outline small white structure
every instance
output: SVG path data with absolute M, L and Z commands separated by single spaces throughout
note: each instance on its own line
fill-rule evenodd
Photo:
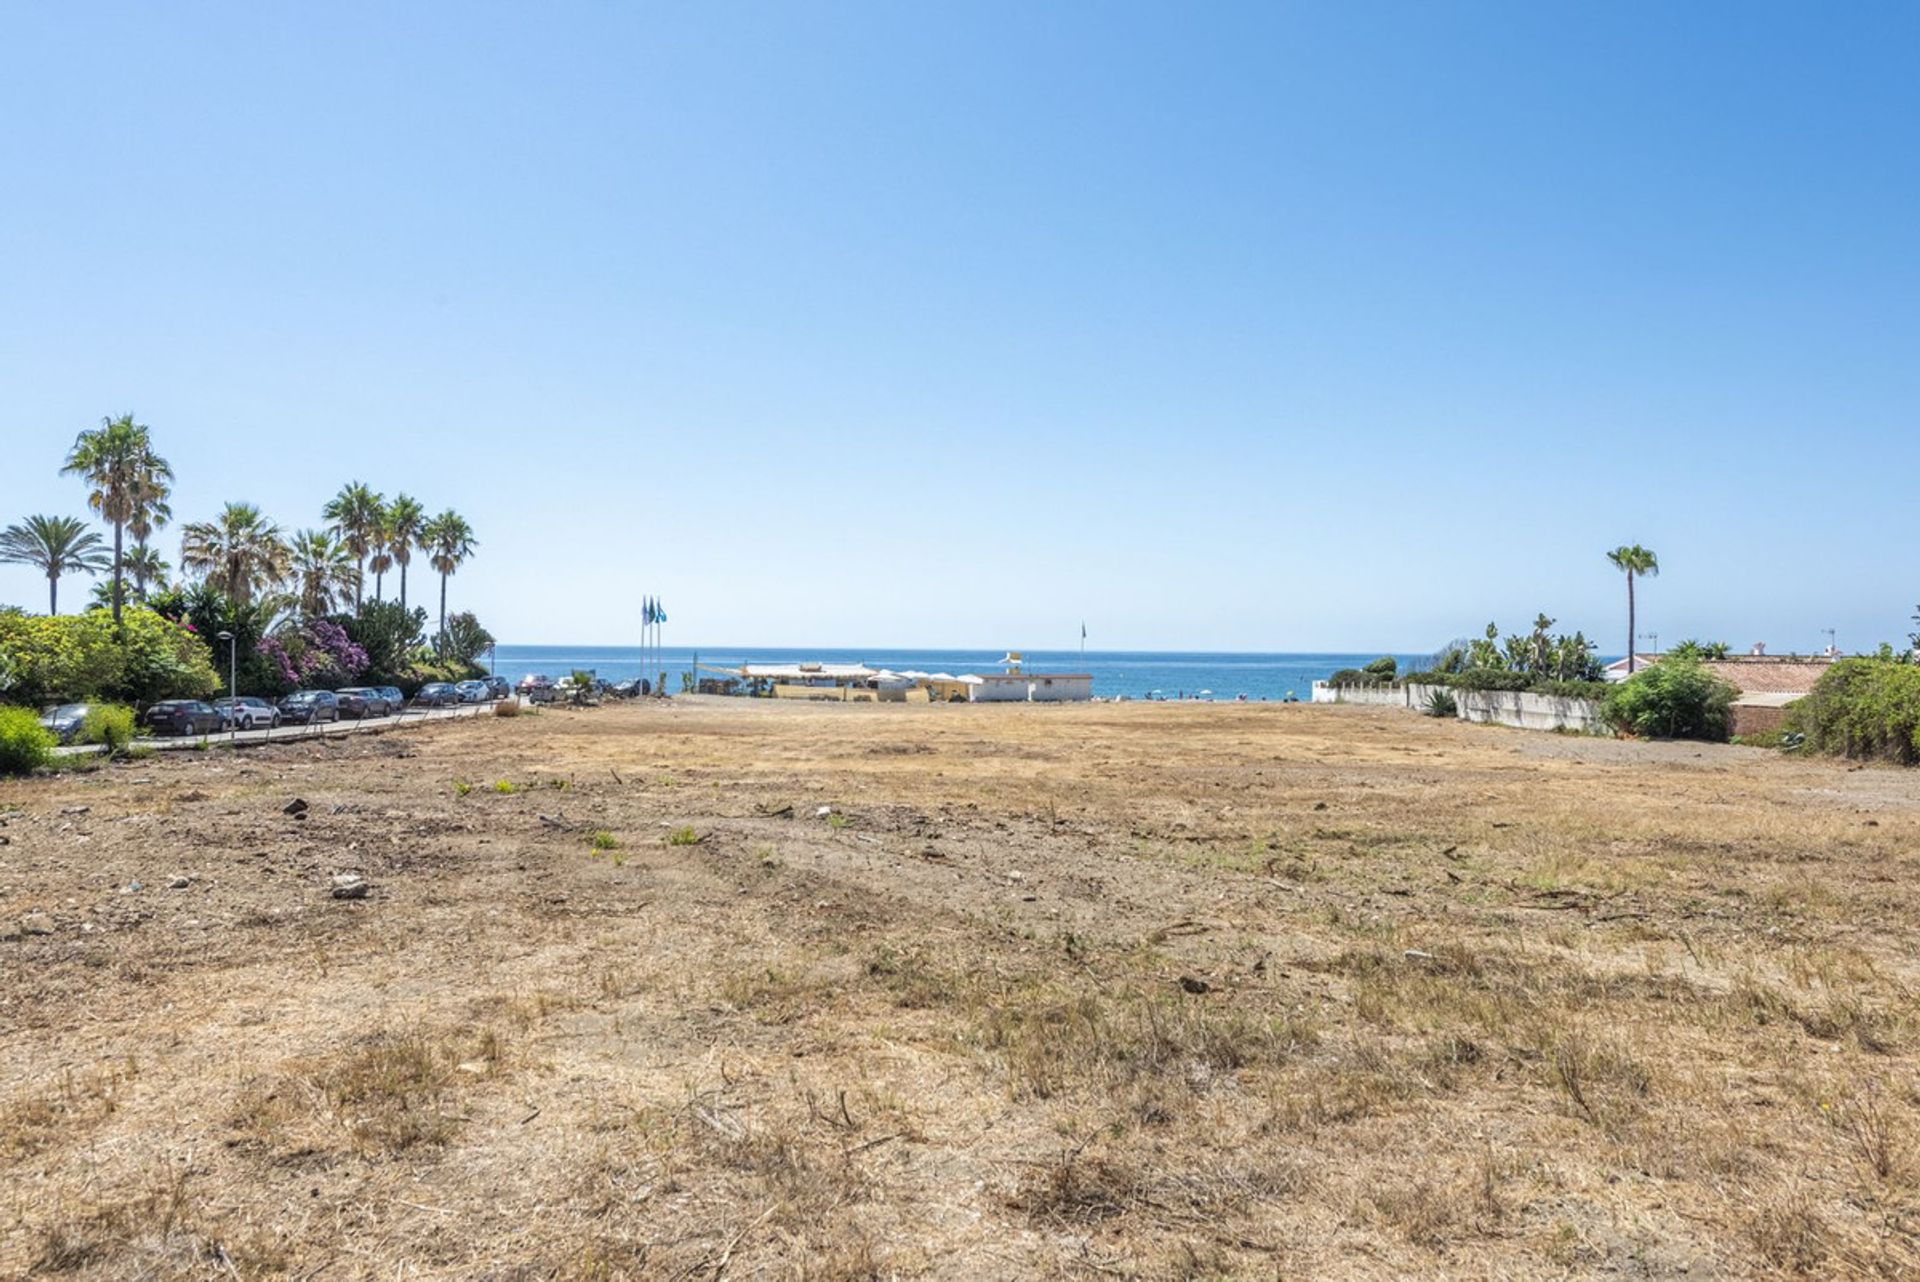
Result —
M 1623 658 L 1606 665 L 1602 672 L 1602 679 L 1609 682 L 1625 682 L 1630 676 L 1628 659 Z M 1660 661 L 1661 655 L 1657 653 L 1637 652 L 1634 657 L 1632 668 L 1636 671 L 1652 666 Z
M 983 674 L 969 682 L 969 699 L 973 702 L 1000 702 L 1004 701 L 1049 702 L 1090 701 L 1092 697 L 1092 677 L 1087 674 L 1032 673 L 1020 671 Z
M 1092 697 L 1092 678 L 1089 674 L 1027 672 L 1023 670 L 1023 654 L 1017 651 L 1010 651 L 1001 662 L 1006 665 L 1006 671 L 968 678 L 968 699 L 973 702 L 1051 702 L 1090 701 Z

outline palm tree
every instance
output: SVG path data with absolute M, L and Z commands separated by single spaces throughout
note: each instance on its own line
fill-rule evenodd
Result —
M 137 542 L 135 547 L 125 555 L 123 569 L 133 580 L 133 590 L 130 595 L 133 600 L 145 602 L 150 584 L 164 587 L 171 566 L 153 547 Z
M 376 602 L 384 600 L 384 574 L 395 565 L 389 541 L 389 530 L 383 509 L 381 520 L 372 537 L 367 568 L 374 575 L 376 583 Z
M 148 529 L 166 519 L 164 502 L 172 475 L 170 466 L 152 451 L 149 428 L 134 422 L 131 413 L 103 420 L 102 427 L 80 433 L 62 468 L 63 474 L 80 475 L 91 487 L 89 506 L 113 526 L 113 619 L 119 626 L 123 596 L 124 530 L 137 519 L 145 521 Z
M 426 518 L 425 510 L 418 501 L 403 493 L 397 495 L 385 508 L 385 530 L 387 553 L 400 572 L 400 602 L 404 610 L 407 603 L 407 571 L 415 546 L 426 547 L 422 541 L 422 531 Z
M 246 604 L 257 594 L 264 594 L 289 577 L 292 556 L 278 526 L 264 517 L 256 505 L 230 502 L 214 521 L 190 523 L 183 528 L 182 568 L 196 573 L 225 592 L 236 603 Z
M 127 527 L 135 542 L 135 551 L 124 558 L 123 570 L 135 579 L 134 599 L 145 599 L 148 578 L 156 577 L 150 571 L 151 558 L 148 543 L 154 531 L 165 526 L 172 519 L 172 511 L 167 501 L 170 497 L 172 474 L 167 464 L 149 454 L 135 479 L 133 508 Z
M 331 613 L 337 601 L 343 602 L 358 582 L 359 572 L 345 543 L 326 530 L 304 530 L 295 534 L 290 548 L 292 573 L 297 585 L 297 594 L 301 612 L 311 618 Z
M 354 481 L 347 484 L 324 508 L 322 514 L 331 524 L 332 529 L 343 541 L 355 561 L 356 569 L 364 572 L 365 561 L 382 526 L 384 513 L 381 496 L 361 482 Z M 357 575 L 354 590 L 354 604 L 356 612 L 361 602 L 361 581 Z
M 440 592 L 439 635 L 444 637 L 446 626 L 446 598 L 447 578 L 472 555 L 477 545 L 472 529 L 463 517 L 450 509 L 426 522 L 422 529 L 421 547 L 430 552 L 430 564 L 441 576 Z
M 152 586 L 166 589 L 170 565 L 153 546 L 136 545 L 124 555 L 123 570 L 131 581 L 123 584 L 122 604 L 147 604 Z M 93 605 L 89 608 L 110 610 L 114 600 L 113 583 L 109 580 L 95 585 L 92 592 Z
M 1650 550 L 1636 544 L 1620 546 L 1607 554 L 1608 561 L 1626 574 L 1629 610 L 1629 644 L 1627 650 L 1628 674 L 1632 675 L 1636 667 L 1635 639 L 1637 635 L 1637 626 L 1634 587 L 1635 576 L 1656 577 L 1659 571 L 1657 555 Z
M 0 532 L 0 562 L 31 565 L 43 570 L 49 582 L 49 614 L 57 614 L 57 582 L 62 575 L 74 572 L 97 573 L 111 564 L 99 535 L 87 529 L 84 523 L 77 518 L 35 515 Z

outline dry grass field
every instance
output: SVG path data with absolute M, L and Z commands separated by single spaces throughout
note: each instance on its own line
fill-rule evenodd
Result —
M 693 700 L 452 724 L 334 743 L 173 755 L 0 787 L 0 1276 L 112 1278 L 1102 1278 L 1914 1276 L 1920 1269 L 1920 1005 L 1916 1005 L 1920 776 L 1729 748 L 1581 741 L 1364 709 L 1299 706 L 839 706 Z M 345 873 L 371 885 L 364 898 L 333 897 Z

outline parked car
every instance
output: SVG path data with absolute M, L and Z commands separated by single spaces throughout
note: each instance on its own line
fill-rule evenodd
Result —
M 376 687 L 386 699 L 389 707 L 394 714 L 398 714 L 405 708 L 407 700 L 401 690 L 394 686 Z
M 217 733 L 228 728 L 229 722 L 223 713 L 205 702 L 194 700 L 168 700 L 153 704 L 141 715 L 140 723 L 157 735 L 185 735 Z
M 212 706 L 223 713 L 239 729 L 275 728 L 281 724 L 281 714 L 273 704 L 262 698 L 250 696 L 236 698 L 226 697 L 214 700 Z
M 461 703 L 483 703 L 491 697 L 491 692 L 486 682 L 481 680 L 466 680 L 455 684 L 454 689 Z
M 537 688 L 553 686 L 552 678 L 544 674 L 529 674 L 521 679 L 518 688 L 522 694 L 528 694 Z
M 563 697 L 561 687 L 549 681 L 528 687 L 523 685 L 521 694 L 529 702 L 534 704 L 555 703 Z
M 39 723 L 54 735 L 60 744 L 71 744 L 77 736 L 90 709 L 90 705 L 82 703 L 57 706 L 42 716 Z
M 395 708 L 382 689 L 371 687 L 352 687 L 336 691 L 342 703 L 342 715 L 359 718 L 388 716 Z
M 505 699 L 513 695 L 513 686 L 506 678 L 495 676 L 489 676 L 485 681 L 494 699 Z
M 341 715 L 338 695 L 331 691 L 319 690 L 301 690 L 289 695 L 280 701 L 279 710 L 284 721 L 297 724 L 315 724 L 338 721 Z
M 452 683 L 436 682 L 420 686 L 413 700 L 414 706 L 425 707 L 439 707 L 457 704 L 460 700 Z

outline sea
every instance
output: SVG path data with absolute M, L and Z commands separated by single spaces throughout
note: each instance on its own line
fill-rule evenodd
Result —
M 1097 698 L 1249 700 L 1309 699 L 1312 684 L 1343 668 L 1358 667 L 1380 657 L 1381 653 L 1326 653 L 1125 652 L 1090 650 L 1024 650 L 1026 671 L 1090 674 Z M 666 673 L 666 689 L 676 693 L 681 687 L 680 675 L 698 665 L 733 668 L 745 663 L 862 663 L 873 668 L 959 675 L 1000 671 L 1005 651 L 947 649 L 718 647 L 696 649 L 668 646 L 659 651 L 659 665 Z M 541 673 L 558 679 L 576 670 L 591 671 L 602 680 L 619 681 L 654 673 L 638 647 L 501 645 L 493 656 L 493 671 L 517 683 L 524 676 Z M 1396 655 L 1403 670 L 1428 656 Z

